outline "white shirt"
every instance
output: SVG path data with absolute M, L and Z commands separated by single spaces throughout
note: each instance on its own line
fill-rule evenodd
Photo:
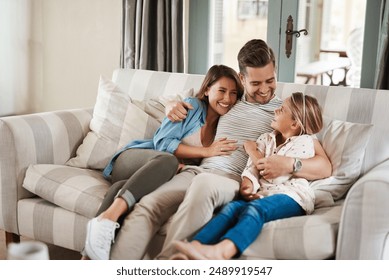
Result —
M 311 214 L 314 209 L 315 195 L 307 180 L 302 178 L 293 178 L 292 175 L 278 177 L 271 180 L 266 180 L 260 176 L 258 170 L 249 157 L 246 167 L 242 173 L 242 177 L 247 177 L 253 182 L 254 188 L 254 192 L 258 192 L 261 196 L 268 196 L 280 193 L 288 195 L 292 198 L 305 210 L 307 214 Z M 313 138 L 311 135 L 306 135 L 296 136 L 289 138 L 282 144 L 277 147 L 276 144 L 276 135 L 274 132 L 262 134 L 257 140 L 257 149 L 267 157 L 274 154 L 296 158 L 304 158 L 302 159 L 313 157 L 315 154 Z

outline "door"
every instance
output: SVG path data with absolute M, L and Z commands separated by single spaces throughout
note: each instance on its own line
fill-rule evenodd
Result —
M 286 33 L 287 21 L 290 15 L 293 20 L 293 26 L 297 27 L 299 0 L 273 0 L 269 2 L 269 15 L 268 20 L 267 41 L 275 53 L 277 64 L 278 81 L 287 82 L 293 82 L 295 74 L 296 50 L 296 43 L 294 37 L 291 43 L 292 45 L 291 52 L 287 57 L 286 52 Z
M 223 0 L 201 0 L 207 3 L 206 11 L 202 10 L 203 19 L 200 23 L 209 18 L 211 28 L 197 28 L 200 40 L 193 40 L 193 42 L 203 42 L 208 39 L 208 44 L 194 49 L 199 53 L 193 57 L 193 62 L 204 61 L 204 51 L 208 48 L 208 63 L 196 72 L 204 74 L 211 65 L 220 63 L 228 65 L 238 70 L 236 58 L 238 52 L 245 42 L 254 38 L 260 38 L 266 40 L 275 52 L 277 63 L 278 80 L 283 82 L 335 84 L 348 83 L 345 85 L 358 87 L 359 79 L 362 87 L 372 87 L 374 81 L 375 57 L 376 53 L 379 24 L 379 14 L 382 1 L 369 1 L 369 7 L 366 0 Z M 301 33 L 299 38 L 295 32 L 290 38 L 292 47 L 289 56 L 286 55 L 286 31 L 289 16 L 293 21 L 293 31 L 307 29 L 308 34 Z M 329 70 L 315 79 L 308 80 L 307 76 L 302 75 L 305 71 L 312 74 L 320 70 L 324 71 Z M 348 59 L 354 59 L 351 54 L 350 47 L 356 54 L 357 62 L 347 63 Z M 362 57 L 362 47 L 364 53 L 369 54 L 370 58 Z M 339 67 L 332 71 L 330 67 Z M 193 28 L 199 24 L 191 24 Z M 193 1 L 198 6 L 199 1 Z M 356 76 L 362 75 L 362 80 Z M 365 15 L 369 17 L 365 22 Z M 209 32 L 208 36 L 203 32 Z
M 298 14 L 299 0 L 210 0 L 208 8 L 210 16 L 208 67 L 214 64 L 223 64 L 231 66 L 238 71 L 237 61 L 236 57 L 241 47 L 249 40 L 255 38 L 259 38 L 267 41 L 274 51 L 277 60 L 278 78 L 281 81 L 286 81 L 293 82 L 296 57 L 296 47 L 295 45 L 289 58 L 285 56 L 285 31 L 287 19 L 290 15 L 295 19 L 294 26 L 297 26 L 297 18 Z M 192 61 L 198 61 L 197 56 Z M 201 71 L 205 72 L 206 68 Z
M 335 0 L 276 0 L 269 2 L 269 14 L 274 14 L 274 18 L 280 17 L 279 31 L 274 29 L 279 27 L 274 24 L 268 24 L 268 43 L 276 50 L 278 61 L 278 80 L 284 82 L 307 83 L 330 85 L 343 85 L 359 87 L 362 63 L 363 36 L 366 0 L 345 0 L 341 1 Z M 285 33 L 290 16 L 293 20 L 293 36 L 289 36 L 292 47 L 289 57 L 285 52 L 287 37 Z M 307 35 L 299 31 L 307 29 Z M 269 17 L 269 21 L 274 20 Z

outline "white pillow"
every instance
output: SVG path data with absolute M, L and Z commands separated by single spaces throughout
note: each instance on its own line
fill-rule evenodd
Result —
M 130 141 L 137 139 L 143 139 L 152 138 L 156 130 L 161 124 L 132 103 L 131 98 L 120 90 L 117 85 L 110 80 L 103 77 L 100 77 L 97 99 L 90 124 L 90 130 L 77 150 L 76 157 L 69 160 L 66 164 L 70 166 L 92 169 L 104 169 L 113 154 Z
M 311 182 L 311 186 L 316 192 L 321 191 L 329 192 L 332 196 L 334 200 L 338 200 L 344 196 L 352 185 L 358 178 L 361 172 L 365 151 L 373 125 L 369 124 L 363 124 L 347 122 L 336 120 L 331 120 L 324 118 L 324 129 L 318 134 L 318 138 L 321 142 L 324 149 L 332 164 L 332 176 L 328 178 Z

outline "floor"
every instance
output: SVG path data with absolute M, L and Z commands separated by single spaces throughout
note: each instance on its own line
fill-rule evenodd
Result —
M 49 251 L 50 259 L 55 260 L 79 260 L 81 257 L 80 253 L 74 251 L 59 247 L 49 244 L 47 244 L 49 249 Z M 0 230 L 0 260 L 5 260 L 6 258 L 5 234 L 4 231 Z M 21 237 L 21 242 L 23 242 L 23 240 L 29 240 L 26 238 Z

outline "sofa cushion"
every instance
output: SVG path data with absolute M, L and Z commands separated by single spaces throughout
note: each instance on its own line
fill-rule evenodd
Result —
M 343 200 L 338 202 L 335 206 L 322 208 L 315 210 L 314 214 L 277 220 L 265 224 L 261 232 L 257 238 L 243 253 L 241 257 L 243 259 L 314 259 L 329 259 L 335 257 L 336 245 L 338 230 L 343 204 Z
M 43 164 L 35 164 L 28 167 L 25 178 L 23 182 L 23 187 L 42 198 L 65 209 L 79 214 L 89 218 L 94 217 L 97 211 L 100 206 L 106 192 L 110 185 L 110 183 L 104 179 L 101 172 L 61 165 Z
M 321 142 L 332 164 L 332 175 L 328 178 L 312 182 L 311 187 L 316 191 L 329 192 L 335 201 L 342 198 L 347 192 L 353 183 L 357 180 L 360 175 L 366 148 L 371 132 L 373 125 L 369 124 L 364 124 L 354 123 L 324 118 L 324 128 L 321 133 L 318 134 L 318 138 Z
M 158 121 L 143 111 L 137 106 L 133 104 L 130 97 L 119 89 L 111 80 L 101 77 L 100 79 L 98 93 L 92 119 L 90 123 L 90 130 L 77 150 L 76 157 L 70 159 L 66 165 L 77 167 L 95 169 L 104 169 L 113 154 L 130 141 L 140 139 L 151 138 L 156 130 L 161 125 Z

